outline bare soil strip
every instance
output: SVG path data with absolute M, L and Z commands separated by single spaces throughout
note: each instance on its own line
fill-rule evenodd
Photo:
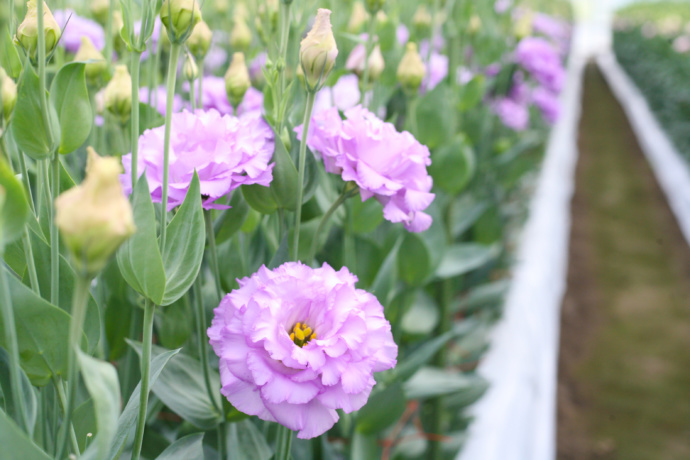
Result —
M 641 151 L 625 115 L 597 69 L 591 65 L 586 71 L 579 142 L 580 157 L 577 169 L 577 185 L 573 202 L 568 287 L 562 312 L 558 399 L 558 458 L 563 460 L 598 459 L 642 460 L 690 460 L 690 251 Z

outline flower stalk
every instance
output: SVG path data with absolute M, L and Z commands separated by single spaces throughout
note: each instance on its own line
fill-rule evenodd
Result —
M 315 91 L 308 90 L 307 95 L 306 105 L 303 123 L 304 129 L 304 134 L 300 143 L 297 191 L 296 209 L 295 226 L 293 238 L 293 255 L 292 260 L 298 261 L 299 257 L 299 241 L 301 222 L 303 194 L 304 192 L 304 183 L 306 156 L 307 139 L 315 98 Z
M 145 425 L 149 393 L 149 387 L 150 367 L 152 343 L 153 323 L 155 309 L 155 305 L 147 298 L 144 309 L 142 348 L 141 365 L 141 385 L 139 410 L 136 429 L 132 454 L 132 460 L 138 460 L 141 454 L 141 450 Z
M 291 442 L 292 444 L 293 433 L 290 429 L 284 426 L 279 424 L 278 426 L 276 451 L 275 460 L 287 460 L 290 458 Z

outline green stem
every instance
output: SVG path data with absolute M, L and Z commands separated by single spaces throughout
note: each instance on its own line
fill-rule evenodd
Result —
M 221 408 L 217 404 L 215 396 L 215 391 L 211 384 L 210 377 L 210 369 L 208 361 L 208 356 L 206 348 L 206 342 L 203 337 L 206 337 L 206 318 L 201 291 L 201 278 L 199 275 L 192 286 L 195 305 L 195 311 L 197 326 L 197 332 L 199 336 L 199 354 L 202 364 L 204 381 L 207 392 L 212 403 L 215 409 L 221 412 Z
M 409 128 L 410 132 L 414 135 L 418 135 L 418 126 L 416 113 L 417 111 L 418 98 L 417 95 L 412 95 L 408 98 L 407 109 L 407 120 L 406 122 Z
M 142 355 L 141 358 L 141 386 L 139 411 L 131 460 L 138 460 L 140 457 L 146 418 L 149 393 L 149 378 L 152 342 L 153 325 L 155 306 L 148 298 L 145 303 L 143 329 Z
M 313 261 L 316 255 L 317 246 L 320 239 L 323 228 L 334 212 L 349 198 L 353 195 L 352 190 L 345 190 L 336 200 L 327 211 L 323 216 L 320 221 L 316 230 L 312 243 L 309 255 L 308 261 Z M 353 189 L 356 191 L 357 189 Z
M 131 69 L 130 69 L 132 84 L 132 95 L 131 118 L 130 136 L 131 160 L 131 180 L 132 188 L 136 184 L 138 177 L 138 165 L 137 161 L 138 157 L 139 119 L 139 97 L 140 75 L 140 67 L 141 53 L 132 50 L 131 55 Z
M 277 444 L 276 449 L 275 460 L 288 460 L 290 457 L 290 452 L 293 435 L 292 431 L 288 428 L 279 424 L 277 434 Z
M 301 221 L 303 195 L 306 157 L 307 138 L 315 96 L 315 92 L 307 91 L 307 97 L 303 125 L 303 133 L 305 133 L 301 141 L 299 155 L 299 166 L 297 188 L 295 227 L 293 241 L 293 260 L 297 261 L 299 258 L 299 241 Z
M 373 51 L 374 37 L 377 19 L 376 15 L 371 15 L 369 23 L 367 39 L 365 45 L 365 51 L 364 66 L 362 76 L 360 83 L 360 90 L 361 94 L 360 99 L 360 103 L 364 105 L 366 93 L 369 82 L 369 75 L 370 71 L 369 64 L 369 57 Z
M 25 258 L 27 266 L 27 270 L 29 275 L 30 283 L 32 290 L 36 293 L 40 295 L 40 289 L 35 262 L 33 254 L 32 245 L 31 241 L 28 227 L 26 227 L 22 239 L 23 247 L 25 254 Z
M 10 381 L 14 406 L 16 412 L 15 417 L 18 425 L 24 428 L 27 433 L 31 433 L 25 402 L 22 396 L 23 394 L 20 377 L 20 366 L 19 351 L 13 310 L 11 297 L 4 267 L 0 267 L 0 291 L 2 298 L 0 304 L 0 311 L 2 315 L 4 327 L 5 345 L 9 354 L 10 366 Z M 0 248 L 0 256 L 4 256 L 4 248 Z
M 351 270 L 355 270 L 357 263 L 357 256 L 355 247 L 353 215 L 352 208 L 351 206 L 346 204 L 346 224 L 344 234 L 344 242 L 343 246 L 344 250 L 344 256 L 343 258 L 345 266 L 349 267 Z
M 171 122 L 176 80 L 177 68 L 181 47 L 179 43 L 172 43 L 167 78 L 167 91 L 164 139 L 163 166 L 163 182 L 162 187 L 161 210 L 162 216 L 161 220 L 160 243 L 161 248 L 165 247 L 167 227 L 167 216 L 169 172 L 169 162 L 171 126 Z
M 54 377 L 53 379 L 53 383 L 56 389 L 58 397 L 58 401 L 61 407 L 64 415 L 66 412 L 67 404 L 67 400 L 64 389 L 62 383 L 58 378 Z M 80 451 L 73 424 L 70 424 L 69 429 L 70 433 L 69 434 L 73 452 L 78 452 Z
M 15 31 L 14 26 L 15 28 L 14 19 L 15 9 L 14 0 L 10 0 L 9 3 L 9 26 L 10 34 L 13 35 Z
M 198 100 L 197 106 L 203 110 L 204 106 L 203 99 L 203 91 L 204 69 L 204 60 L 203 58 L 199 60 L 198 92 L 197 90 Z M 190 82 L 190 87 L 193 87 L 193 82 Z
M 190 103 L 193 111 L 197 110 L 197 104 L 195 96 L 195 88 L 194 81 L 190 79 L 189 84 L 190 88 L 189 93 Z
M 51 161 L 51 198 L 50 215 L 51 219 L 50 234 L 51 264 L 51 302 L 54 306 L 59 304 L 59 234 L 57 226 L 55 222 L 55 209 L 52 203 L 56 199 L 59 194 L 60 168 L 60 160 L 59 153 L 55 152 Z
M 65 416 L 63 420 L 60 439 L 58 446 L 58 458 L 62 458 L 69 437 L 72 420 L 74 401 L 76 396 L 77 380 L 78 376 L 76 358 L 76 351 L 80 345 L 84 320 L 86 315 L 86 310 L 89 294 L 89 290 L 91 278 L 83 275 L 77 276 L 73 293 L 72 306 L 68 342 L 67 367 L 68 384 L 67 399 L 64 412 Z M 58 392 L 60 391 L 59 385 L 56 385 Z M 75 453 L 79 453 L 78 448 Z
M 211 212 L 210 210 L 204 210 L 204 214 L 206 226 L 209 249 L 211 268 L 213 272 L 214 280 L 218 302 L 223 298 L 220 277 L 220 273 L 217 254 L 217 250 L 213 222 Z

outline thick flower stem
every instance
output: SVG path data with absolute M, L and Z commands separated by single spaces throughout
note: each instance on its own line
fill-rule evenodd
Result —
M 19 351 L 14 318 L 14 314 L 5 269 L 0 266 L 0 292 L 2 296 L 0 300 L 0 312 L 2 316 L 4 327 L 5 345 L 9 354 L 10 364 L 10 381 L 14 406 L 16 412 L 15 417 L 18 425 L 24 428 L 27 433 L 31 432 L 28 421 L 27 413 L 21 385 Z M 4 248 L 0 248 L 0 258 L 4 257 Z
M 164 140 L 163 165 L 163 178 L 161 204 L 161 210 L 162 216 L 161 220 L 160 243 L 160 247 L 163 248 L 166 242 L 167 220 L 168 189 L 169 177 L 169 161 L 172 111 L 174 98 L 176 80 L 177 68 L 181 47 L 180 43 L 172 43 L 167 77 L 166 110 Z
M 62 458 L 70 433 L 71 422 L 75 397 L 76 397 L 77 377 L 76 350 L 80 346 L 83 324 L 85 319 L 91 278 L 86 276 L 81 275 L 77 276 L 73 294 L 70 326 L 68 339 L 67 370 L 68 383 L 67 381 L 67 401 L 65 407 L 65 416 L 63 420 L 60 439 L 58 446 L 58 454 L 57 458 Z M 76 454 L 80 454 L 77 449 Z
M 140 69 L 141 53 L 132 50 L 131 55 L 131 67 L 130 71 L 132 83 L 132 95 L 131 118 L 130 137 L 131 161 L 131 180 L 132 188 L 136 184 L 138 177 L 138 172 L 137 170 L 139 126 L 140 121 L 139 116 L 139 96 L 140 74 Z
M 360 99 L 360 104 L 365 105 L 365 101 L 366 93 L 369 82 L 369 76 L 370 72 L 369 63 L 369 57 L 373 51 L 374 43 L 374 35 L 376 28 L 377 19 L 376 15 L 371 15 L 369 23 L 367 39 L 365 45 L 365 56 L 364 58 L 362 78 L 360 81 L 360 90 L 361 94 Z
M 140 457 L 146 418 L 149 393 L 149 379 L 152 341 L 153 325 L 155 306 L 151 301 L 147 299 L 144 308 L 143 333 L 141 364 L 141 386 L 139 411 L 132 453 L 132 460 L 138 460 Z
M 303 124 L 303 135 L 300 146 L 299 155 L 299 164 L 297 188 L 296 213 L 293 241 L 293 260 L 297 261 L 299 258 L 299 241 L 301 221 L 303 195 L 304 189 L 304 183 L 306 156 L 307 139 L 309 131 L 309 127 L 311 120 L 311 116 L 315 98 L 315 93 L 311 91 L 307 91 L 307 96 L 305 112 Z
M 290 429 L 282 425 L 279 424 L 277 434 L 277 443 L 276 447 L 275 460 L 287 460 L 290 458 L 291 442 L 292 444 L 293 433 Z

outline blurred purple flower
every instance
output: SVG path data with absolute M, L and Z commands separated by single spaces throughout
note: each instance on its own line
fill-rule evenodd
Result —
M 261 52 L 252 60 L 249 66 L 249 71 L 250 77 L 252 81 L 261 79 L 263 75 L 263 68 L 265 67 L 267 60 L 267 52 Z
M 355 288 L 356 277 L 345 268 L 337 272 L 326 263 L 320 268 L 312 268 L 301 263 L 289 262 L 273 270 L 262 267 L 252 276 L 239 280 L 239 288 L 226 295 L 214 312 L 212 324 L 208 331 L 209 342 L 220 359 L 221 393 L 239 410 L 267 421 L 275 421 L 298 433 L 298 438 L 311 439 L 328 431 L 338 419 L 337 408 L 349 414 L 364 406 L 376 382 L 372 373 L 394 368 L 398 350 L 391 333 L 391 326 L 384 316 L 382 306 L 374 296 L 363 290 Z
M 425 78 L 421 86 L 422 90 L 430 91 L 446 78 L 448 74 L 449 60 L 447 56 L 434 52 L 433 52 L 428 63 L 426 66 L 427 69 Z
M 357 76 L 353 74 L 347 74 L 340 77 L 333 87 L 324 87 L 317 93 L 314 106 L 314 114 L 315 114 L 335 106 L 339 111 L 345 111 L 355 106 L 360 102 L 361 94 L 359 87 L 359 80 Z
M 501 14 L 505 12 L 509 9 L 512 4 L 512 0 L 497 0 L 494 4 L 494 9 L 496 13 Z
M 228 53 L 221 47 L 217 45 L 214 41 L 204 60 L 204 70 L 209 73 L 213 73 L 221 69 L 225 68 L 228 60 Z
M 432 217 L 423 212 L 431 203 L 436 195 L 430 193 L 433 179 L 428 175 L 426 167 L 431 164 L 429 149 L 420 143 L 408 132 L 397 133 L 393 124 L 384 122 L 364 108 L 358 106 L 345 111 L 346 121 L 341 120 L 337 108 L 328 109 L 315 115 L 310 126 L 307 142 L 311 150 L 321 154 L 327 171 L 341 175 L 344 181 L 353 181 L 359 186 L 362 201 L 374 197 L 383 204 L 384 217 L 394 223 L 403 222 L 407 231 L 420 232 L 428 229 L 432 222 Z M 295 130 L 302 139 L 302 125 Z
M 532 93 L 532 100 L 534 104 L 540 111 L 544 119 L 550 124 L 554 124 L 558 119 L 560 110 L 560 106 L 558 96 L 544 87 L 536 87 Z
M 396 38 L 398 42 L 401 46 L 404 46 L 408 41 L 410 37 L 410 33 L 408 28 L 403 24 L 399 24 L 396 30 Z
M 543 13 L 536 13 L 533 18 L 532 25 L 534 31 L 540 33 L 557 41 L 568 41 L 570 37 L 570 27 L 567 22 L 555 18 Z
M 517 47 L 515 57 L 517 62 L 533 76 L 539 83 L 552 91 L 559 93 L 562 89 L 565 78 L 565 71 L 557 50 L 546 39 L 538 37 L 530 37 L 522 39 Z
M 149 87 L 140 87 L 139 94 L 140 102 L 153 106 L 160 114 L 164 116 L 166 111 L 167 92 L 164 84 L 154 89 L 149 96 Z M 173 112 L 179 112 L 187 105 L 180 95 L 176 94 L 175 93 L 173 101 Z
M 203 110 L 209 110 L 213 109 L 223 114 L 232 115 L 234 111 L 228 99 L 226 89 L 224 77 L 206 76 L 203 81 Z M 243 100 L 238 109 L 238 115 L 242 115 L 252 113 L 256 113 L 260 114 L 263 110 L 263 93 L 255 88 L 250 87 L 245 95 Z M 188 92 L 190 83 L 186 82 L 183 85 L 183 89 Z
M 60 45 L 64 47 L 67 51 L 73 54 L 77 52 L 81 44 L 81 38 L 86 35 L 98 50 L 102 50 L 105 46 L 105 34 L 102 27 L 98 23 L 94 21 L 77 15 L 73 10 L 68 9 L 66 10 L 58 10 L 54 12 L 54 17 L 61 29 L 65 28 L 60 41 Z
M 524 131 L 529 126 L 529 111 L 526 104 L 507 98 L 501 98 L 493 103 L 492 108 L 505 126 L 515 131 Z
M 243 184 L 257 184 L 268 186 L 272 180 L 273 164 L 269 164 L 274 152 L 273 132 L 267 123 L 260 118 L 252 115 L 238 118 L 221 114 L 214 110 L 206 111 L 198 110 L 194 112 L 183 111 L 172 115 L 169 175 L 169 194 L 168 211 L 183 203 L 195 170 L 199 176 L 204 209 L 225 208 L 213 202 Z M 146 174 L 153 201 L 160 202 L 162 193 L 164 126 L 144 131 L 139 140 L 138 172 Z M 121 177 L 124 192 L 128 194 L 132 192 L 131 175 L 131 154 L 121 157 L 125 172 Z

